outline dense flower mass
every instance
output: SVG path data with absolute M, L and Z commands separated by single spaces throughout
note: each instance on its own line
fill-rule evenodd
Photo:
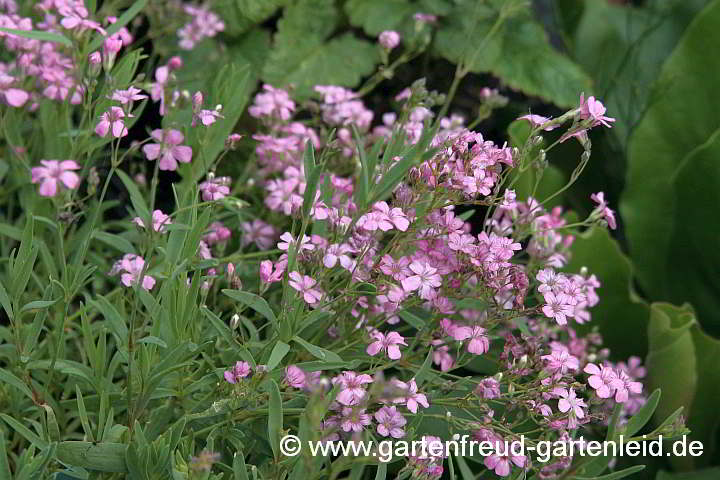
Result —
M 157 2 L 149 15 L 174 17 L 165 27 L 176 56 L 148 61 L 133 44 L 141 28 L 122 15 L 101 18 L 80 0 L 44 0 L 33 7 L 43 19 L 21 16 L 12 0 L 1 1 L 0 32 L 9 63 L 0 63 L 0 104 L 11 142 L 12 173 L 20 178 L 7 214 L 28 216 L 26 230 L 3 225 L 3 233 L 23 244 L 10 257 L 13 282 L 32 281 L 34 299 L 17 303 L 25 286 L 0 289 L 0 300 L 12 321 L 14 346 L 7 355 L 18 374 L 2 374 L 12 389 L 3 399 L 28 396 L 28 404 L 13 415 L 38 408 L 43 420 L 9 424 L 26 439 L 13 438 L 12 449 L 26 440 L 49 451 L 129 445 L 109 468 L 136 476 L 137 463 L 172 466 L 173 479 L 221 471 L 260 479 L 301 478 L 305 467 L 277 449 L 284 431 L 322 442 L 364 439 L 449 440 L 454 433 L 487 442 L 493 447 L 473 465 L 492 477 L 572 479 L 579 459 L 555 454 L 546 465 L 500 447 L 525 435 L 532 446 L 543 440 L 566 442 L 582 435 L 598 439 L 623 427 L 646 403 L 645 370 L 638 356 L 620 362 L 606 347 L 592 320 L 607 278 L 572 264 L 576 239 L 590 229 L 616 228 L 618 219 L 602 191 L 589 196 L 586 219 L 557 205 L 537 186 L 554 145 L 576 140 L 583 152 L 569 187 L 590 160 L 590 130 L 614 126 L 600 100 L 582 95 L 577 105 L 553 119 L 530 113 L 521 117 L 528 138 L 491 139 L 479 122 L 448 113 L 452 98 L 427 90 L 424 79 L 393 93 L 393 100 L 372 108 L 367 94 L 398 65 L 420 55 L 431 41 L 428 30 L 441 21 L 436 14 L 409 11 L 407 27 L 382 31 L 370 47 L 383 66 L 360 87 L 269 81 L 250 99 L 251 83 L 272 74 L 244 71 L 243 84 L 221 75 L 201 83 L 188 64 L 204 61 L 204 46 L 240 29 L 254 48 L 280 41 L 286 30 L 307 26 L 281 18 L 276 37 L 257 36 L 242 23 L 257 16 L 273 24 L 272 9 L 237 9 L 236 18 L 222 17 L 210 2 Z M 445 475 L 445 453 L 408 453 L 392 460 L 397 478 L 438 479 Z M 56 154 L 46 156 L 20 142 L 20 116 L 63 125 L 45 144 Z M 314 466 L 337 478 L 348 466 L 330 457 Z M 479 93 L 482 108 L 504 99 L 498 90 L 485 88 Z M 57 382 L 55 370 L 69 379 L 61 390 L 40 386 L 39 379 Z M 49 343 L 52 360 L 35 358 L 33 348 Z M 74 430 L 58 441 L 57 422 Z M 78 413 L 53 414 L 72 402 Z M 78 362 L 59 357 L 65 350 L 77 354 Z M 682 431 L 679 421 L 662 430 Z M 547 148 L 542 135 L 556 135 Z M 235 44 L 221 54 L 235 56 Z M 52 261 L 54 245 L 62 261 Z

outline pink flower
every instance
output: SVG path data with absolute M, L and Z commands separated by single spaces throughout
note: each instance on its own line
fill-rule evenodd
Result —
M 273 117 L 285 121 L 290 119 L 295 109 L 295 104 L 290 97 L 287 91 L 281 89 L 277 89 L 265 83 L 263 87 L 264 92 L 256 95 L 254 103 L 248 110 L 251 116 L 258 118 L 267 117 Z
M 450 355 L 449 351 L 449 347 L 447 345 L 443 345 L 443 341 L 439 339 L 435 339 L 430 343 L 435 346 L 433 350 L 433 363 L 439 366 L 442 372 L 446 372 L 452 369 L 454 362 L 454 358 Z
M 610 383 L 613 388 L 615 388 L 615 401 L 618 403 L 623 403 L 627 401 L 630 393 L 638 394 L 642 392 L 642 383 L 634 381 L 622 370 L 616 370 L 616 378 L 612 379 Z
M 566 413 L 572 410 L 575 417 L 580 419 L 584 418 L 585 413 L 583 408 L 587 406 L 583 399 L 576 396 L 576 392 L 571 388 L 569 389 L 557 388 L 553 390 L 554 394 L 559 396 L 560 398 L 558 402 L 558 408 L 562 413 Z
M 390 30 L 381 32 L 378 38 L 380 45 L 387 50 L 391 50 L 395 48 L 399 45 L 400 41 L 400 35 L 395 31 Z
M 579 113 L 581 118 L 585 120 L 592 119 L 592 126 L 596 126 L 601 124 L 611 129 L 610 121 L 614 123 L 615 119 L 604 115 L 606 111 L 605 106 L 593 96 L 588 97 L 587 101 L 584 100 L 584 93 L 580 99 Z
M 139 100 L 146 99 L 148 95 L 141 94 L 141 90 L 131 85 L 127 90 L 115 90 L 110 98 L 113 100 L 117 101 L 124 105 L 127 104 L 132 105 L 133 102 Z
M 362 385 L 373 383 L 373 378 L 366 374 L 358 374 L 352 371 L 344 371 L 341 375 L 334 377 L 332 380 L 333 385 L 339 385 L 342 389 L 337 395 L 336 400 L 341 404 L 347 406 L 356 405 L 366 396 L 366 391 Z
M 152 218 L 152 227 L 154 231 L 162 233 L 166 232 L 166 225 L 173 224 L 169 215 L 165 215 L 161 210 L 157 209 L 153 211 Z M 145 228 L 143 220 L 139 217 L 135 217 L 132 221 L 140 227 Z
M 525 466 L 526 462 L 526 457 L 523 455 L 514 455 L 510 452 L 505 452 L 505 447 L 499 447 L 495 453 L 485 457 L 484 464 L 487 468 L 494 471 L 496 475 L 504 477 L 509 475 L 511 470 L 511 463 L 512 463 L 521 468 Z M 511 445 L 508 445 L 507 450 L 511 450 Z M 503 455 L 497 452 L 502 451 Z
M 438 17 L 436 16 L 437 15 L 419 12 L 414 14 L 413 19 L 418 22 L 423 23 L 433 23 L 437 22 Z
M 31 181 L 33 184 L 40 183 L 39 194 L 45 197 L 54 197 L 57 193 L 59 182 L 69 189 L 73 189 L 77 188 L 80 182 L 80 177 L 72 170 L 77 170 L 81 168 L 75 161 L 69 160 L 60 161 L 56 160 L 40 160 L 41 166 L 31 168 Z
M 577 358 L 571 355 L 567 350 L 561 349 L 553 349 L 551 354 L 542 356 L 541 359 L 548 362 L 546 369 L 552 373 L 561 374 L 561 375 L 566 373 L 570 370 L 577 370 L 579 367 L 579 362 Z
M 402 336 L 396 332 L 392 331 L 386 335 L 376 330 L 371 335 L 375 341 L 368 346 L 366 350 L 367 355 L 376 356 L 381 351 L 386 352 L 388 357 L 392 360 L 397 360 L 401 358 L 401 353 L 399 347 L 399 345 L 407 346 L 407 344 Z
M 382 258 L 378 268 L 386 275 L 392 276 L 393 279 L 397 281 L 401 281 L 413 273 L 408 267 L 412 261 L 407 257 L 400 257 L 396 262 L 392 256 L 386 254 Z
M 616 229 L 617 227 L 615 215 L 615 212 L 607 206 L 607 204 L 604 199 L 604 192 L 598 192 L 591 194 L 591 199 L 598 204 L 595 211 L 598 211 L 601 218 L 604 218 L 608 225 L 612 229 Z
M 121 281 L 127 288 L 140 283 L 140 276 L 144 270 L 145 262 L 143 258 L 134 254 L 126 254 L 114 264 L 109 274 L 112 275 L 121 274 Z M 147 290 L 152 289 L 156 282 L 152 276 L 144 275 L 142 279 L 142 287 Z
M 184 4 L 183 8 L 186 14 L 190 16 L 192 20 L 177 31 L 179 39 L 178 45 L 183 49 L 188 50 L 192 50 L 198 42 L 206 38 L 215 36 L 220 32 L 224 31 L 225 25 L 220 16 L 211 11 L 208 6 L 203 5 L 201 6 L 188 4 Z
M 573 305 L 567 303 L 564 294 L 555 295 L 553 292 L 548 292 L 544 294 L 544 299 L 547 304 L 542 307 L 543 313 L 549 318 L 554 318 L 559 325 L 567 325 L 567 317 L 573 317 L 574 313 Z
M 267 283 L 275 283 L 281 281 L 287 265 L 287 260 L 279 261 L 274 265 L 272 261 L 268 260 L 263 260 L 260 265 L 260 270 L 259 272 L 262 282 Z
M 487 399 L 492 399 L 497 398 L 501 395 L 499 382 L 495 378 L 491 377 L 487 377 L 482 380 L 477 386 L 474 391 L 480 398 Z
M 373 211 L 380 213 L 379 219 L 380 218 L 379 228 L 385 232 L 394 226 L 397 230 L 406 231 L 410 224 L 406 214 L 399 208 L 390 208 L 386 202 L 383 201 L 373 204 Z M 390 224 L 389 228 L 386 227 L 385 222 Z
M 222 109 L 222 105 L 217 105 L 215 110 L 202 109 L 204 98 L 201 92 L 197 91 L 192 97 L 193 113 L 191 124 L 192 127 L 197 126 L 198 122 L 205 126 L 210 126 L 218 120 L 216 119 L 225 118 L 218 112 Z
M 479 326 L 474 326 L 470 337 L 470 341 L 467 348 L 468 352 L 478 355 L 480 355 L 489 351 L 489 340 L 485 333 L 485 329 Z
M 599 366 L 593 363 L 588 363 L 585 367 L 583 371 L 591 375 L 588 379 L 588 383 L 595 391 L 599 398 L 608 398 L 612 396 L 615 389 L 616 372 L 612 368 L 604 366 Z
M 283 242 L 278 242 L 277 246 L 279 250 L 288 251 L 294 245 L 296 241 L 293 237 L 289 232 L 285 232 L 279 237 Z M 307 235 L 303 235 L 303 237 L 298 248 L 298 253 L 304 250 L 315 250 L 315 245 L 311 243 L 310 239 Z
M 328 247 L 323 258 L 323 263 L 326 268 L 332 268 L 339 262 L 341 266 L 347 270 L 351 270 L 354 263 L 353 259 L 348 254 L 353 250 L 346 244 L 333 244 Z
M 393 383 L 399 390 L 403 391 L 404 395 L 393 400 L 394 403 L 405 404 L 409 411 L 416 414 L 420 405 L 424 408 L 429 408 L 429 403 L 425 394 L 418 393 L 418 387 L 414 378 L 407 383 L 398 380 L 394 380 Z
M 543 293 L 553 292 L 554 289 L 562 289 L 564 285 L 568 280 L 563 274 L 557 274 L 551 267 L 538 271 L 536 278 L 541 284 L 538 288 L 539 293 Z
M 112 137 L 119 138 L 123 137 L 128 134 L 128 130 L 125 125 L 123 119 L 133 117 L 130 113 L 126 115 L 122 108 L 114 106 L 109 108 L 110 110 L 102 114 L 100 122 L 96 125 L 95 132 L 98 136 L 105 137 L 112 130 Z
M 230 190 L 229 186 L 231 181 L 230 177 L 217 177 L 215 178 L 209 179 L 201 183 L 198 187 L 202 194 L 203 200 L 207 202 L 220 200 L 220 199 L 224 198 L 230 194 Z
M 224 377 L 227 382 L 231 384 L 235 384 L 245 378 L 249 376 L 251 372 L 251 368 L 248 362 L 242 361 L 238 361 L 232 369 L 224 372 Z
M 460 325 L 454 323 L 448 318 L 443 318 L 440 323 L 443 328 L 444 333 L 452 338 L 457 341 L 462 341 L 467 339 L 471 337 L 473 332 L 472 328 L 468 326 Z
M 192 150 L 190 146 L 180 145 L 184 141 L 184 136 L 180 131 L 172 129 L 168 130 L 156 129 L 151 133 L 151 137 L 158 142 L 143 146 L 143 150 L 148 160 L 155 160 L 159 158 L 159 169 L 166 171 L 175 171 L 178 166 L 178 162 L 185 163 L 189 163 L 192 158 Z
M 539 115 L 529 114 L 519 117 L 518 120 L 527 120 L 531 124 L 533 128 L 537 128 L 550 121 L 552 119 L 545 117 Z M 553 126 L 549 126 L 542 129 L 546 131 L 550 131 L 558 127 L 557 125 Z
M 252 241 L 260 250 L 266 250 L 272 247 L 274 241 L 278 234 L 277 230 L 271 225 L 259 219 L 257 219 L 250 222 L 244 222 L 240 224 L 240 226 L 243 232 L 242 241 L 243 246 L 249 245 Z
M 285 370 L 285 382 L 290 386 L 294 388 L 303 388 L 305 385 L 306 376 L 304 371 L 295 365 L 289 365 Z
M 365 409 L 348 407 L 344 407 L 342 410 L 342 417 L 340 421 L 340 426 L 343 431 L 348 432 L 362 432 L 365 426 L 370 425 L 371 421 L 371 416 L 365 412 Z
M 12 76 L 6 74 L 6 73 L 0 72 L 0 98 L 5 103 L 13 107 L 20 107 L 24 105 L 31 96 L 24 90 L 16 88 L 11 88 L 11 86 L 16 79 Z
M 378 434 L 384 437 L 390 436 L 394 438 L 401 438 L 406 435 L 402 427 L 406 425 L 407 421 L 401 413 L 397 411 L 397 408 L 393 406 L 389 407 L 383 407 L 375 413 L 375 419 L 378 424 L 377 429 Z
M 322 297 L 322 291 L 313 288 L 317 283 L 317 281 L 306 275 L 302 275 L 298 272 L 294 271 L 289 274 L 289 283 L 291 287 L 303 294 L 303 298 L 307 304 L 313 304 L 319 302 Z
M 225 227 L 223 223 L 215 221 L 208 228 L 209 232 L 203 236 L 203 240 L 209 245 L 213 245 L 219 243 L 225 242 L 230 238 L 232 233 L 229 228 Z
M 430 299 L 432 293 L 434 293 L 434 289 L 442 285 L 442 277 L 437 273 L 437 269 L 432 267 L 426 262 L 421 263 L 418 261 L 414 261 L 408 267 L 414 274 L 402 280 L 401 283 L 404 289 L 409 292 L 420 289 L 420 297 L 424 299 Z

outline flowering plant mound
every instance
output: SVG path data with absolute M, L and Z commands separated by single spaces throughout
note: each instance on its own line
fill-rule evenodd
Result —
M 613 440 L 637 435 L 655 412 L 660 394 L 644 388 L 645 369 L 638 357 L 614 361 L 600 334 L 588 327 L 604 287 L 592 271 L 567 269 L 575 237 L 587 229 L 616 228 L 616 217 L 601 191 L 591 196 L 592 213 L 584 220 L 548 202 L 556 196 L 520 195 L 515 187 L 531 174 L 540 181 L 554 146 L 576 140 L 583 149 L 568 189 L 591 160 L 590 130 L 614 126 L 601 100 L 579 94 L 577 105 L 555 118 L 526 114 L 529 135 L 515 146 L 486 136 L 459 115 L 448 115 L 454 90 L 445 95 L 428 90 L 423 79 L 398 92 L 382 113 L 368 109 L 364 96 L 383 78 L 382 70 L 357 91 L 338 85 L 314 84 L 309 97 L 266 83 L 248 104 L 248 127 L 240 121 L 250 74 L 228 67 L 206 88 L 187 92 L 188 68 L 180 55 L 159 59 L 148 75 L 137 72 L 143 58 L 126 26 L 137 10 L 102 20 L 79 1 L 43 1 L 35 5 L 45 16 L 22 16 L 12 1 L 0 2 L 0 38 L 12 58 L 1 65 L 3 150 L 11 158 L 2 182 L 3 271 L 0 301 L 9 324 L 0 328 L 0 446 L 0 478 L 68 478 L 199 479 L 394 478 L 433 479 L 476 471 L 511 478 L 595 478 L 614 465 L 612 458 L 508 453 L 504 442 L 570 442 L 579 437 Z M 289 432 L 303 444 L 358 440 L 450 440 L 464 435 L 491 444 L 491 452 L 471 457 L 403 454 L 381 462 L 377 456 L 287 455 L 280 441 Z M 180 49 L 187 50 L 225 30 L 224 21 L 205 6 L 187 4 L 183 9 L 189 21 L 177 30 Z M 377 37 L 383 68 L 428 46 L 386 29 Z M 645 437 L 672 436 L 685 432 L 679 410 Z M 422 39 L 438 18 L 422 13 L 413 18 Z M 136 123 L 146 108 L 157 108 L 158 119 L 140 133 Z M 542 134 L 559 128 L 564 132 L 547 147 Z M 483 98 L 502 103 L 500 92 L 485 89 Z M 639 470 L 633 467 L 613 473 L 617 479 Z M 32 128 L 39 123 L 48 129 L 41 137 Z

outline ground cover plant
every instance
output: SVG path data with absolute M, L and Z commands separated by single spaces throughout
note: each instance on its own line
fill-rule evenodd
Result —
M 0 0 L 0 433 L 0 480 L 42 478 L 69 479 L 524 479 L 717 478 L 711 462 L 718 434 L 716 361 L 720 356 L 713 314 L 716 259 L 698 259 L 719 231 L 705 211 L 717 193 L 716 118 L 683 131 L 684 114 L 711 117 L 713 102 L 703 98 L 717 61 L 698 62 L 698 44 L 719 45 L 720 1 L 631 5 L 509 0 L 291 0 L 190 2 L 43 0 Z M 652 458 L 586 457 L 564 451 L 509 453 L 503 442 L 568 445 L 576 438 L 649 442 L 662 436 L 667 440 L 687 436 L 704 444 L 705 455 Z M 492 445 L 484 455 L 430 454 L 381 450 L 382 441 L 456 440 L 465 437 Z M 372 449 L 356 454 L 312 454 L 309 441 L 324 445 L 372 439 Z M 609 45 L 625 56 L 598 66 L 586 60 Z M 634 72 L 629 68 L 638 49 L 648 54 Z M 304 448 L 288 454 L 288 433 Z

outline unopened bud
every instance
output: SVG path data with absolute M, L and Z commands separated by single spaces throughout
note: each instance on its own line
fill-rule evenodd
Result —
M 230 323 L 230 328 L 234 330 L 238 328 L 240 321 L 240 317 L 238 314 L 234 314 L 231 318 Z
M 169 59 L 167 66 L 172 70 L 175 70 L 180 68 L 183 66 L 183 62 L 180 56 L 174 56 Z
M 198 91 L 193 95 L 192 99 L 192 103 L 194 108 L 197 109 L 201 108 L 203 104 L 204 100 L 204 98 L 202 92 Z
M 104 62 L 103 66 L 108 73 L 111 70 L 115 62 L 117 54 L 121 49 L 123 45 L 122 40 L 118 37 L 111 36 L 106 38 L 103 44 L 103 50 Z
M 101 70 L 102 66 L 102 56 L 99 50 L 91 53 L 88 57 L 89 65 L 89 73 L 90 77 L 94 77 L 98 76 Z
M 236 149 L 238 144 L 243 137 L 243 135 L 234 133 L 228 136 L 225 142 L 225 146 L 227 149 L 234 150 Z

